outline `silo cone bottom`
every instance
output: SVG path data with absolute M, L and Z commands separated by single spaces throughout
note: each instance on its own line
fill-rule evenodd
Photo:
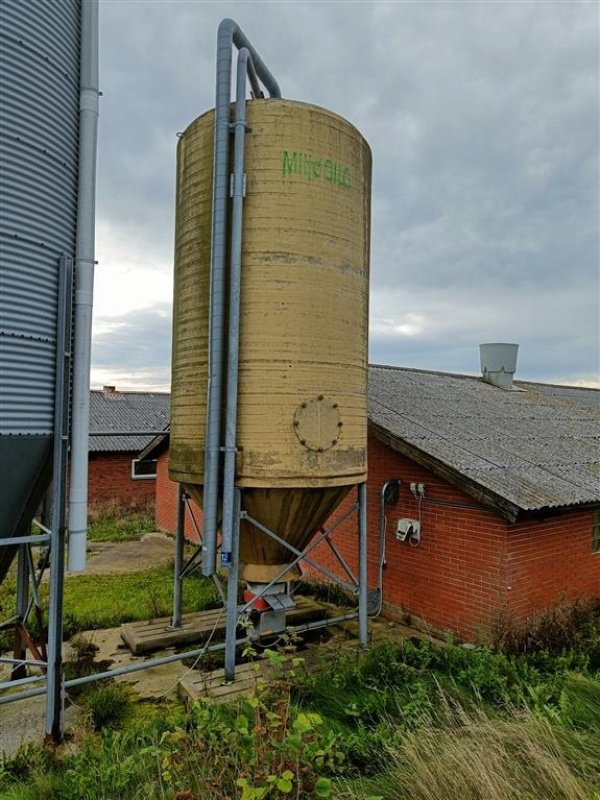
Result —
M 278 488 L 242 488 L 242 508 L 253 518 L 299 551 L 303 551 L 317 532 L 321 529 L 352 487 L 351 485 L 311 488 L 300 487 Z M 297 565 L 292 567 L 283 575 L 279 574 L 294 558 L 291 552 L 243 518 L 240 525 L 240 579 L 254 583 L 267 583 L 276 578 L 283 582 L 297 580 L 302 574 Z M 201 507 L 203 486 L 196 484 L 186 484 L 185 489 Z
M 265 564 L 254 564 L 241 562 L 240 567 L 240 579 L 246 582 L 254 584 L 268 584 L 276 578 L 282 583 L 299 580 L 302 574 L 297 565 L 291 567 L 288 563 L 263 565 Z M 282 576 L 281 571 L 287 567 L 290 567 Z

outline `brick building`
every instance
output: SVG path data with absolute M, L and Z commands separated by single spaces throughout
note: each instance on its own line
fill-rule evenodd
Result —
M 377 586 L 380 564 L 380 540 L 385 541 L 383 574 L 383 613 L 394 619 L 412 618 L 471 640 L 488 631 L 495 617 L 505 612 L 517 621 L 558 601 L 600 598 L 600 464 L 597 390 L 519 382 L 510 391 L 492 386 L 475 377 L 372 365 L 369 375 L 368 514 L 369 546 L 369 586 Z M 168 480 L 168 436 L 157 437 L 145 455 L 157 459 L 156 520 L 163 530 L 175 529 L 176 486 Z M 344 559 L 357 570 L 357 532 L 354 518 L 350 518 L 334 536 Z M 340 566 L 329 549 L 322 545 L 310 554 L 339 575 Z M 399 490 L 393 503 L 382 504 L 382 487 L 389 480 L 399 480 Z M 402 542 L 397 533 L 399 524 L 407 535 Z M 193 527 L 188 519 L 186 533 L 193 537 Z M 354 501 L 353 491 L 344 503 Z
M 139 460 L 139 453 L 154 437 L 153 432 L 166 428 L 169 418 L 170 395 L 166 393 L 134 392 L 117 391 L 114 386 L 105 386 L 103 390 L 91 390 L 90 395 L 90 421 L 88 498 L 90 503 L 115 502 L 120 505 L 154 504 L 156 489 L 156 463 L 152 460 Z M 147 431 L 147 435 L 129 436 L 125 433 Z

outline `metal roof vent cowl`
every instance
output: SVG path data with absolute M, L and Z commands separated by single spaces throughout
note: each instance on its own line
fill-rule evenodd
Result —
M 486 343 L 479 345 L 482 379 L 486 382 L 497 387 L 509 390 L 513 390 L 513 376 L 516 370 L 517 358 L 519 345 L 508 343 Z

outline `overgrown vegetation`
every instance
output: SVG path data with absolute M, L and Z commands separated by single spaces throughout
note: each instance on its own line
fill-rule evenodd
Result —
M 105 800 L 167 799 L 172 800 L 280 800 L 290 798 L 360 800 L 595 800 L 600 793 L 600 670 L 594 659 L 599 642 L 598 621 L 591 610 L 584 623 L 589 635 L 579 641 L 579 649 L 553 652 L 546 648 L 515 654 L 496 653 L 484 648 L 474 650 L 450 643 L 443 647 L 419 640 L 377 644 L 366 655 L 331 653 L 315 668 L 305 669 L 297 654 L 270 654 L 276 664 L 290 657 L 293 663 L 267 684 L 258 679 L 253 697 L 225 707 L 202 701 L 187 710 L 173 706 L 154 715 L 134 711 L 119 731 L 104 727 L 85 736 L 78 753 L 61 756 L 38 749 L 32 754 L 27 782 L 22 753 L 0 769 L 0 793 L 9 800 L 39 800 L 46 798 Z M 98 704 L 112 713 L 118 703 L 106 693 Z
M 600 608 L 588 605 L 557 606 L 517 627 L 509 618 L 497 619 L 491 648 L 469 649 L 449 641 L 444 647 L 419 639 L 377 644 L 366 654 L 327 651 L 320 661 L 307 668 L 289 640 L 281 653 L 266 651 L 277 673 L 267 683 L 257 674 L 254 696 L 226 706 L 203 701 L 189 706 L 141 703 L 126 685 L 113 681 L 87 685 L 68 694 L 85 712 L 87 731 L 73 748 L 24 747 L 13 759 L 0 760 L 0 798 L 15 800 L 299 800 L 579 800 L 600 800 Z M 65 631 L 72 652 L 64 668 L 67 679 L 106 669 L 108 663 L 96 661 L 98 647 L 77 633 L 171 614 L 173 570 L 167 566 L 109 576 L 69 576 L 65 583 Z M 142 508 L 129 515 L 107 508 L 91 511 L 90 539 L 98 541 L 128 541 L 154 528 L 151 518 Z M 184 580 L 184 612 L 220 605 L 213 582 L 193 577 Z M 14 581 L 10 578 L 0 586 L 0 604 L 14 601 Z M 345 596 L 322 588 L 328 601 L 343 602 Z
M 510 616 L 502 614 L 495 620 L 492 631 L 492 648 L 509 655 L 545 652 L 551 655 L 558 655 L 569 651 L 586 652 L 598 668 L 600 668 L 600 640 L 598 634 L 598 626 L 600 622 L 600 602 L 583 602 L 577 601 L 573 604 L 557 603 L 545 610 L 527 618 L 524 623 L 515 624 Z
M 115 542 L 140 540 L 144 534 L 155 531 L 156 527 L 153 510 L 150 505 L 133 505 L 125 508 L 116 502 L 97 503 L 88 507 L 88 518 L 89 524 L 88 539 L 95 542 L 108 541 Z

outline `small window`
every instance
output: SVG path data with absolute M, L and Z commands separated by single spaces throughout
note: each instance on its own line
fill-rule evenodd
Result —
M 156 478 L 156 460 L 144 460 L 132 459 L 132 466 L 131 475 L 132 479 L 151 479 Z
M 600 553 L 600 511 L 596 511 L 593 515 L 592 538 L 592 553 Z

